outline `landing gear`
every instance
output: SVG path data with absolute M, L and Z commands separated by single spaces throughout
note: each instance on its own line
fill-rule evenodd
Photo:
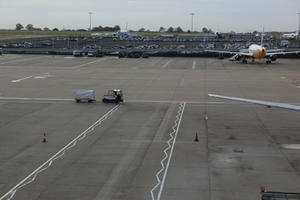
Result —
M 271 60 L 267 60 L 266 63 L 267 64 L 271 64 Z
M 243 59 L 242 62 L 243 64 L 247 64 L 247 60 L 245 59 Z

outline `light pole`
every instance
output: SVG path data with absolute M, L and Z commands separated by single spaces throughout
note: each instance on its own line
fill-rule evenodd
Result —
M 298 21 L 298 26 L 297 35 L 299 38 L 300 30 L 300 13 L 298 13 L 298 18 L 299 16 Z
M 191 16 L 191 32 L 193 32 L 193 18 L 195 14 L 196 13 L 192 13 L 190 14 Z
M 89 29 L 91 32 L 92 22 L 92 12 L 87 13 L 89 14 L 90 24 Z

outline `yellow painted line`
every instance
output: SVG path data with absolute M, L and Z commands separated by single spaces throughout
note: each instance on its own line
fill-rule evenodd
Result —
M 280 78 L 285 79 L 287 78 L 283 76 L 283 77 Z

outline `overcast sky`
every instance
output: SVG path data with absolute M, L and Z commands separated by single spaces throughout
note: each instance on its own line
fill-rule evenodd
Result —
M 89 17 L 88 12 L 93 12 L 92 19 L 92 25 L 96 26 L 100 25 L 107 26 L 119 25 L 124 29 L 128 22 L 128 29 L 137 29 L 143 27 L 147 29 L 156 30 L 160 27 L 179 26 L 186 30 L 191 28 L 191 18 L 190 13 L 195 13 L 194 20 L 194 30 L 201 30 L 203 26 L 210 28 L 216 31 L 232 31 L 243 32 L 257 30 L 261 30 L 263 25 L 266 31 L 293 31 L 297 29 L 298 23 L 298 17 L 297 15 L 300 11 L 300 0 L 107 0 L 4 0 L 0 0 L 0 29 L 15 28 L 15 24 L 20 23 L 24 25 L 31 23 L 36 27 L 63 28 L 69 28 L 76 29 L 89 27 Z

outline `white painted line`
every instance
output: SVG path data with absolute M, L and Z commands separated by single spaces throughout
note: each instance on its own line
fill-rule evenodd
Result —
M 165 69 L 173 60 L 168 60 L 161 68 L 161 69 Z
M 79 141 L 83 139 L 89 134 L 94 131 L 95 128 L 100 125 L 121 106 L 118 104 L 110 110 L 95 122 L 84 131 L 81 133 L 76 137 L 69 143 L 60 150 L 49 159 L 41 165 L 25 178 L 21 181 L 5 194 L 0 198 L 0 200 L 8 200 L 12 199 L 18 190 L 31 183 L 34 181 L 38 174 L 47 169 L 52 165 L 54 161 L 63 156 L 67 150 L 68 150 L 75 146 Z
M 247 103 L 231 102 L 226 102 L 220 101 L 216 102 L 200 101 L 183 101 L 167 100 L 126 100 L 123 102 L 128 103 L 126 102 L 131 103 L 181 103 L 185 102 L 187 104 L 219 104 L 223 105 L 222 104 L 226 105 L 227 104 L 232 105 L 230 104 L 237 105 L 243 105 Z M 295 104 L 300 104 L 299 102 L 297 103 L 292 103 Z
M 73 68 L 71 69 L 78 69 L 85 66 L 92 64 L 97 62 L 99 60 L 95 60 L 95 61 L 90 62 L 79 65 L 71 67 Z
M 28 58 L 20 59 L 17 58 L 13 60 L 8 61 L 0 63 L 0 65 L 5 64 L 12 63 L 13 62 L 17 62 L 31 60 L 39 59 L 41 57 L 32 57 Z
M 51 77 L 53 77 L 53 75 L 51 75 L 48 73 L 43 74 L 45 75 L 35 76 L 34 75 L 34 79 L 43 79 Z
M 20 78 L 22 79 L 13 80 L 10 82 L 15 83 L 20 82 L 27 79 L 34 77 L 32 76 L 27 76 L 29 77 Z
M 192 69 L 195 70 L 196 68 L 196 64 L 197 64 L 195 60 L 193 62 Z
M 210 104 L 215 105 L 213 104 L 228 105 L 244 105 L 248 103 L 239 102 L 235 102 L 215 101 L 209 101 L 211 102 L 203 101 L 184 101 L 164 100 L 125 100 L 124 103 L 168 103 L 166 104 L 175 103 L 181 103 L 185 102 L 187 104 L 205 104 L 209 105 Z M 0 97 L 0 101 L 2 100 L 7 101 L 11 100 L 12 101 L 21 101 L 19 102 L 26 101 L 30 101 L 34 102 L 41 101 L 49 101 L 47 102 L 56 101 L 62 101 L 66 102 L 70 101 L 74 101 L 74 99 L 53 98 L 36 98 L 18 97 Z M 300 102 L 290 102 L 287 104 L 299 104 L 300 106 Z M 100 103 L 102 104 L 103 103 L 99 102 Z
M 185 102 L 180 104 L 178 112 L 177 111 L 176 119 L 172 128 L 172 132 L 170 134 L 170 138 L 167 142 L 168 146 L 163 152 L 164 152 L 165 156 L 161 161 L 161 167 L 162 167 L 156 175 L 157 183 L 153 188 L 152 187 L 151 194 L 152 200 L 160 200 L 166 178 L 168 171 L 169 165 L 171 160 L 175 145 L 180 126 L 182 119 L 183 114 L 185 109 L 186 104 Z M 156 188 L 160 187 L 158 193 L 157 198 L 155 198 L 155 194 L 153 193 L 158 189 Z M 161 179 L 160 181 L 160 176 L 162 172 L 164 172 L 162 181 Z M 165 164 L 165 160 L 168 159 L 167 162 L 166 167 Z
M 109 58 L 100 58 L 102 59 L 98 59 L 90 62 L 75 66 L 72 67 L 72 69 L 80 69 L 80 68 L 94 63 L 104 61 L 108 59 Z
M 74 99 L 64 99 L 48 98 L 34 98 L 18 97 L 0 97 L 0 100 L 20 100 L 25 101 L 23 100 L 32 101 L 74 101 Z

